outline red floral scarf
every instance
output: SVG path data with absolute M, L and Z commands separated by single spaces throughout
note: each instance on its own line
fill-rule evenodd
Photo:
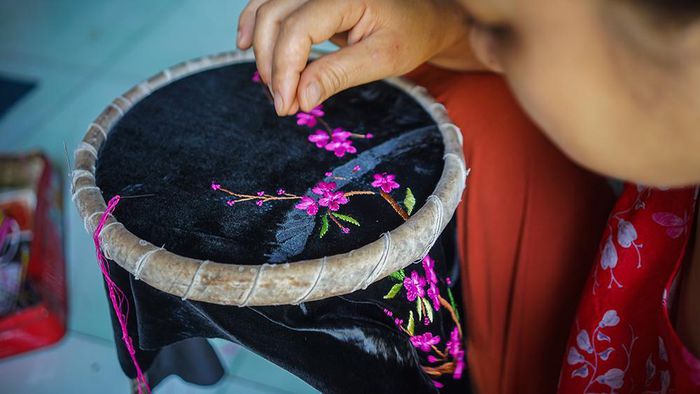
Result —
M 559 384 L 559 393 L 691 393 L 700 392 L 700 362 L 683 345 L 674 330 L 669 317 L 670 304 L 675 293 L 676 278 L 684 258 L 692 227 L 697 196 L 697 188 L 661 190 L 627 184 L 608 221 L 596 259 L 596 263 L 585 287 L 570 336 Z

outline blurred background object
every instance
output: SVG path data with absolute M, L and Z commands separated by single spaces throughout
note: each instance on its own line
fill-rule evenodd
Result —
M 36 153 L 22 156 L 0 156 L 0 359 L 49 345 L 59 340 L 65 334 L 67 309 L 66 297 L 65 265 L 63 252 L 62 199 L 60 178 L 43 155 Z
M 238 14 L 246 4 L 245 0 L 0 0 L 0 154 L 39 150 L 45 153 L 62 181 L 63 201 L 56 206 L 64 212 L 65 277 L 68 311 L 65 337 L 55 345 L 0 359 L 1 393 L 127 393 L 130 385 L 118 365 L 103 284 L 89 236 L 85 231 L 70 199 L 65 197 L 71 186 L 67 183 L 69 167 L 66 152 L 74 149 L 93 120 L 113 98 L 164 68 L 191 58 L 234 49 Z M 231 343 L 215 340 L 213 344 L 226 370 L 225 378 L 214 386 L 202 387 L 191 385 L 171 376 L 156 388 L 155 393 L 309 393 L 315 391 L 294 375 Z M 0 316 L 4 305 L 26 305 L 42 301 L 39 289 L 26 289 L 19 285 L 32 273 L 20 264 L 0 273 L 0 284 L 10 293 L 0 295 Z M 21 223 L 20 213 L 5 216 Z

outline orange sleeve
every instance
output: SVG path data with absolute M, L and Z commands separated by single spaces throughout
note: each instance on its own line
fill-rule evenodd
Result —
M 467 326 L 468 367 L 477 393 L 555 393 L 566 342 L 582 288 L 589 273 L 600 235 L 613 203 L 613 194 L 605 179 L 584 170 L 570 161 L 539 131 L 518 106 L 504 81 L 496 75 L 483 73 L 458 73 L 424 65 L 407 76 L 424 87 L 447 108 L 450 116 L 463 133 L 465 158 L 471 170 L 463 200 L 458 210 L 458 232 L 462 262 L 462 280 Z

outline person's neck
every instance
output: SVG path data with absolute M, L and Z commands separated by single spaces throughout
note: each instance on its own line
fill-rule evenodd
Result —
M 686 261 L 685 267 L 681 272 L 680 293 L 676 328 L 681 339 L 691 353 L 700 359 L 700 227 L 700 207 L 696 207 L 696 214 L 695 221 L 687 249 L 688 253 Z

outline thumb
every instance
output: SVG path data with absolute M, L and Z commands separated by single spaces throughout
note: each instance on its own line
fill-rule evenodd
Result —
M 399 62 L 393 57 L 388 49 L 392 47 L 383 40 L 375 37 L 368 37 L 360 42 L 323 56 L 309 64 L 304 70 L 300 77 L 297 94 L 301 111 L 309 111 L 326 99 L 339 92 L 346 89 L 390 76 L 401 74 L 403 70 L 398 67 Z

